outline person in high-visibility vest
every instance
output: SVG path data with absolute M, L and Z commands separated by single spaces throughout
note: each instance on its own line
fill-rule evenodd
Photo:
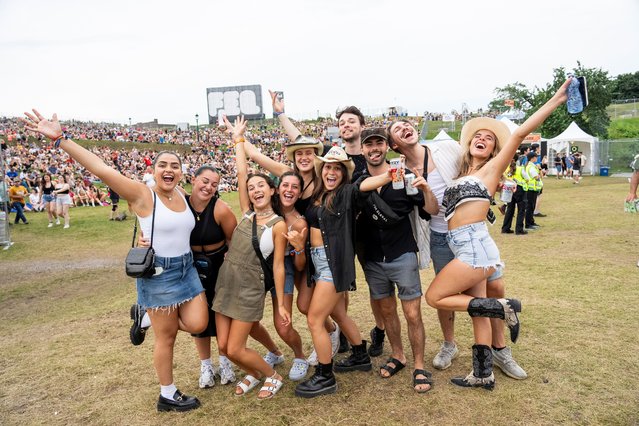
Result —
M 515 210 L 517 208 L 517 214 L 514 234 L 523 235 L 527 234 L 524 228 L 525 213 L 527 208 L 527 192 L 528 188 L 527 181 L 523 174 L 524 168 L 519 162 L 515 162 L 515 170 L 512 177 L 517 186 L 513 194 L 511 202 L 508 203 L 502 226 L 501 232 L 505 234 L 510 234 L 514 232 L 511 228 Z M 511 162 L 511 168 L 514 166 Z
M 530 152 L 528 155 L 528 161 L 525 167 L 525 174 L 527 177 L 527 202 L 525 218 L 525 229 L 528 231 L 538 229 L 540 226 L 534 222 L 534 212 L 537 198 L 542 186 L 540 173 L 535 161 L 538 155 L 534 152 Z

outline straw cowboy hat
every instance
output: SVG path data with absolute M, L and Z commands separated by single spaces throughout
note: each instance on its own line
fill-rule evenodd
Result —
M 300 135 L 296 139 L 295 141 L 285 146 L 286 150 L 286 154 L 289 161 L 294 161 L 294 152 L 299 149 L 306 148 L 314 148 L 316 152 L 316 155 L 321 154 L 323 151 L 324 147 L 322 143 L 314 138 Z
M 509 138 L 511 133 L 507 126 L 503 122 L 487 117 L 481 117 L 472 119 L 465 124 L 461 130 L 460 143 L 462 147 L 467 147 L 474 136 L 479 130 L 488 130 L 494 133 L 497 139 L 499 146 L 503 146 Z
M 347 170 L 348 175 L 348 179 L 350 182 L 355 166 L 352 160 L 350 159 L 342 148 L 333 145 L 325 156 L 316 156 L 315 161 L 315 171 L 317 176 L 321 177 L 321 171 L 324 163 L 334 163 L 338 162 L 344 164 Z

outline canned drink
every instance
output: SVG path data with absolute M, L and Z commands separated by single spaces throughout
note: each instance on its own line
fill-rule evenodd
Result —
M 506 180 L 503 185 L 500 198 L 502 202 L 509 203 L 512 201 L 513 193 L 516 187 L 517 186 L 515 182 L 508 180 Z
M 224 121 L 224 114 L 220 113 L 218 113 L 218 128 L 223 131 L 226 130 L 226 125 Z
M 406 194 L 409 195 L 415 195 L 418 193 L 418 189 L 412 186 L 413 183 L 416 178 L 415 174 L 410 173 L 405 175 L 405 180 Z
M 393 189 L 402 189 L 405 187 L 404 182 L 404 166 L 403 162 L 401 158 L 394 158 L 390 160 L 390 165 L 392 180 L 392 185 Z

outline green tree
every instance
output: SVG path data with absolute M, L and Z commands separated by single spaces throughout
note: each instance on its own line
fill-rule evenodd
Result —
M 614 99 L 622 100 L 623 99 L 634 99 L 639 98 L 639 71 L 634 73 L 620 74 L 612 81 L 611 88 L 611 93 Z
M 566 108 L 560 108 L 551 115 L 538 130 L 543 135 L 547 137 L 554 137 L 561 133 L 569 125 L 571 121 L 575 121 L 584 131 L 600 138 L 608 138 L 607 130 L 610 123 L 610 119 L 605 109 L 611 102 L 611 80 L 607 72 L 599 68 L 587 68 L 577 61 L 577 66 L 572 70 L 572 74 L 586 77 L 588 92 L 589 104 L 582 113 L 572 116 L 567 112 Z M 515 99 L 515 106 L 520 106 L 525 113 L 527 118 L 550 98 L 566 79 L 566 69 L 562 67 L 553 70 L 552 81 L 542 88 L 535 87 L 531 89 L 519 82 L 495 89 L 497 96 L 489 105 L 503 105 L 503 99 Z

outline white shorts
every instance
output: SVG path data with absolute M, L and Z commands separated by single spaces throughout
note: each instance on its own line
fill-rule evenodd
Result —
M 573 169 L 573 176 L 579 176 L 580 174 L 580 170 Z
M 72 205 L 73 203 L 69 194 L 57 194 L 56 197 L 56 205 L 60 207 L 64 206 L 65 205 Z

